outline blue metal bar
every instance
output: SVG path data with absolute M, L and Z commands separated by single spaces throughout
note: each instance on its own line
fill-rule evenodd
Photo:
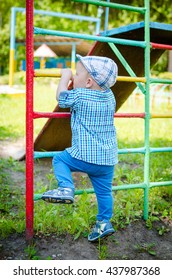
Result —
M 75 20 L 78 19 L 76 20 L 89 21 L 96 22 L 100 22 L 100 19 L 98 18 L 87 16 L 82 16 L 78 15 L 68 14 L 57 12 L 47 11 L 34 9 L 34 14 L 38 14 L 42 15 L 53 16 L 63 18 L 67 18 Z M 24 12 L 25 14 L 26 10 L 25 8 L 16 7 L 18 8 L 14 7 L 11 9 L 14 9 L 15 12 Z

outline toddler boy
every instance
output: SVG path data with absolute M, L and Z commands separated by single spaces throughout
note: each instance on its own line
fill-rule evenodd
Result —
M 78 60 L 76 68 L 76 73 L 73 77 L 71 69 L 63 69 L 61 79 L 58 86 L 56 96 L 60 108 L 70 108 L 71 114 L 72 146 L 54 156 L 53 161 L 54 173 L 58 183 L 58 189 L 50 190 L 43 194 L 42 199 L 48 202 L 57 203 L 64 203 L 69 204 L 74 202 L 74 192 L 75 188 L 71 173 L 76 171 L 87 173 L 91 181 L 96 195 L 98 206 L 97 223 L 88 237 L 88 241 L 95 241 L 106 236 L 115 233 L 110 221 L 113 211 L 112 181 L 114 174 L 114 168 L 118 161 L 117 152 L 117 146 L 116 131 L 114 125 L 114 116 L 116 105 L 115 99 L 113 93 L 110 88 L 115 84 L 117 75 L 117 66 L 115 62 L 109 58 L 98 56 L 88 56 L 84 57 L 77 55 Z M 73 89 L 68 91 L 69 82 L 72 80 L 73 84 Z

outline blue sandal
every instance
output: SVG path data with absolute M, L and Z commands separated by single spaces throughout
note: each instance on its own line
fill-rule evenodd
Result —
M 70 188 L 61 188 L 59 187 L 58 189 L 50 190 L 46 192 L 42 195 L 42 199 L 47 202 L 52 203 L 57 203 L 70 204 L 74 202 L 74 190 L 73 190 Z
M 97 221 L 95 226 L 92 231 L 89 235 L 88 237 L 88 241 L 93 242 L 97 241 L 101 238 L 104 238 L 108 236 L 113 234 L 115 231 L 110 222 L 109 220 L 108 222 L 102 221 Z

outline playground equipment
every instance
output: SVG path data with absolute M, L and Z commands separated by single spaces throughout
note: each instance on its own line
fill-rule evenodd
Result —
M 140 153 L 144 155 L 144 182 L 137 184 L 115 186 L 112 190 L 120 190 L 141 188 L 144 192 L 144 207 L 143 216 L 145 220 L 148 218 L 148 211 L 149 189 L 156 186 L 168 186 L 172 185 L 172 181 L 160 182 L 150 182 L 149 175 L 150 157 L 151 153 L 158 152 L 172 152 L 172 147 L 156 148 L 150 147 L 149 138 L 149 124 L 151 118 L 166 117 L 172 117 L 172 114 L 165 115 L 151 114 L 149 105 L 150 101 L 149 91 L 150 85 L 154 83 L 171 84 L 172 80 L 154 79 L 150 77 L 150 68 L 158 59 L 163 52 L 168 49 L 172 50 L 172 38 L 171 40 L 172 25 L 169 25 L 149 22 L 149 0 L 144 0 L 144 7 L 135 7 L 102 1 L 85 1 L 80 0 L 76 1 L 92 4 L 138 12 L 144 15 L 144 22 L 139 23 L 101 33 L 100 36 L 50 30 L 39 28 L 34 29 L 34 34 L 39 34 L 77 38 L 91 40 L 96 42 L 88 55 L 92 54 L 97 55 L 105 55 L 115 59 L 119 67 L 119 75 L 116 83 L 112 89 L 115 94 L 118 110 L 130 95 L 137 85 L 145 97 L 145 112 L 141 113 L 116 113 L 115 117 L 134 118 L 144 118 L 144 147 L 119 150 L 119 154 Z M 27 61 L 27 78 L 26 85 L 27 93 L 26 122 L 26 238 L 29 239 L 33 237 L 33 199 L 38 200 L 42 196 L 33 193 L 33 178 L 34 158 L 51 157 L 56 153 L 70 145 L 70 127 L 69 122 L 70 114 L 68 110 L 63 110 L 56 107 L 53 113 L 34 112 L 33 107 L 33 79 L 42 75 L 33 70 L 33 1 L 26 0 L 26 4 L 27 14 L 26 18 L 27 34 L 27 51 L 26 55 Z M 50 118 L 38 136 L 34 145 L 33 140 L 33 121 L 38 118 Z M 45 146 L 45 136 L 49 139 L 48 146 Z M 82 194 L 83 190 L 76 190 L 76 194 Z M 86 192 L 93 193 L 93 189 L 87 189 Z M 57 77 L 57 74 L 49 74 L 46 75 Z M 45 152 L 38 151 L 42 149 L 48 150 Z M 55 137 L 55 141 L 51 140 Z M 56 146 L 54 142 L 58 142 Z

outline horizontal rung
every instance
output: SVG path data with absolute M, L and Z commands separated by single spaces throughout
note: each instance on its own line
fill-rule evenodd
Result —
M 67 112 L 35 112 L 33 113 L 33 117 L 34 119 L 41 118 L 69 118 L 71 117 L 71 113 Z
M 146 78 L 144 77 L 138 77 L 124 76 L 118 76 L 117 79 L 117 81 L 130 82 L 139 82 L 146 83 Z
M 127 10 L 140 13 L 143 14 L 145 13 L 146 9 L 145 7 L 138 7 L 126 5 L 117 3 L 113 3 L 104 1 L 88 0 L 73 0 L 71 1 L 78 2 L 82 2 L 86 4 L 91 4 L 99 6 L 107 7 L 112 8 L 124 10 Z
M 57 153 L 61 152 L 59 151 L 41 152 L 35 151 L 34 154 L 34 159 L 41 158 L 45 158 L 54 157 Z M 144 147 L 142 148 L 134 148 L 124 149 L 120 149 L 118 150 L 118 154 L 127 154 L 136 153 L 140 153 L 144 154 L 145 153 L 145 149 Z
M 145 154 L 146 150 L 145 146 L 140 148 L 134 148 L 122 149 L 118 149 L 118 154 L 137 154 L 135 153 Z M 43 158 L 48 158 L 53 157 L 58 153 L 61 151 L 55 151 L 45 152 L 47 151 L 43 152 L 35 151 L 34 154 L 34 159 Z M 150 148 L 150 153 L 165 152 L 172 152 L 172 147 L 164 147 L 160 148 L 156 147 L 158 148 Z
M 171 50 L 172 50 L 172 45 L 160 44 L 151 42 L 151 44 L 152 48 L 157 49 Z
M 56 71 L 52 72 L 48 71 L 50 72 L 46 71 L 42 71 L 42 72 L 38 70 L 35 70 L 34 73 L 34 77 L 51 77 L 60 78 L 61 77 L 61 73 L 60 70 L 57 69 Z
M 47 71 L 43 71 L 35 70 L 34 73 L 34 77 L 49 77 L 60 78 L 61 76 L 61 69 L 56 69 L 58 70 L 53 72 Z M 117 79 L 117 81 L 130 82 L 139 82 L 146 83 L 146 79 L 143 77 L 138 77 L 122 76 L 118 76 Z M 75 72 L 74 70 L 73 72 Z
M 163 186 L 161 187 L 166 186 L 172 186 L 172 181 L 164 181 L 160 182 L 154 182 L 150 183 L 150 187 L 158 187 Z
M 150 81 L 150 83 L 166 84 L 172 84 L 172 80 L 168 79 L 163 79 L 155 78 L 151 78 Z
M 151 114 L 151 118 L 172 118 L 172 114 Z
M 79 33 L 71 32 L 66 32 L 64 31 L 47 29 L 34 27 L 34 34 L 49 35 L 56 36 L 60 36 L 69 38 L 73 38 L 89 40 L 93 41 L 104 42 L 108 42 L 115 43 L 121 45 L 134 46 L 144 48 L 146 48 L 146 42 L 144 41 L 138 41 L 125 39 L 115 38 L 98 35 L 83 34 Z
M 159 147 L 155 148 L 150 148 L 150 153 L 156 153 L 159 152 L 157 153 L 162 152 L 172 152 L 172 147 L 164 147 L 160 148 L 162 147 Z
M 41 118 L 69 118 L 71 117 L 71 113 L 67 112 L 33 112 L 33 117 L 34 119 Z M 145 117 L 145 113 L 115 113 L 114 116 L 116 118 L 143 118 Z
M 142 183 L 138 184 L 132 184 L 126 185 L 112 186 L 112 191 L 122 190 L 133 189 L 144 189 L 146 188 L 146 184 Z M 75 190 L 75 195 L 80 195 L 84 193 L 86 193 L 90 194 L 94 193 L 94 189 L 90 188 L 91 189 Z M 40 200 L 42 198 L 42 194 L 34 194 L 34 201 Z

